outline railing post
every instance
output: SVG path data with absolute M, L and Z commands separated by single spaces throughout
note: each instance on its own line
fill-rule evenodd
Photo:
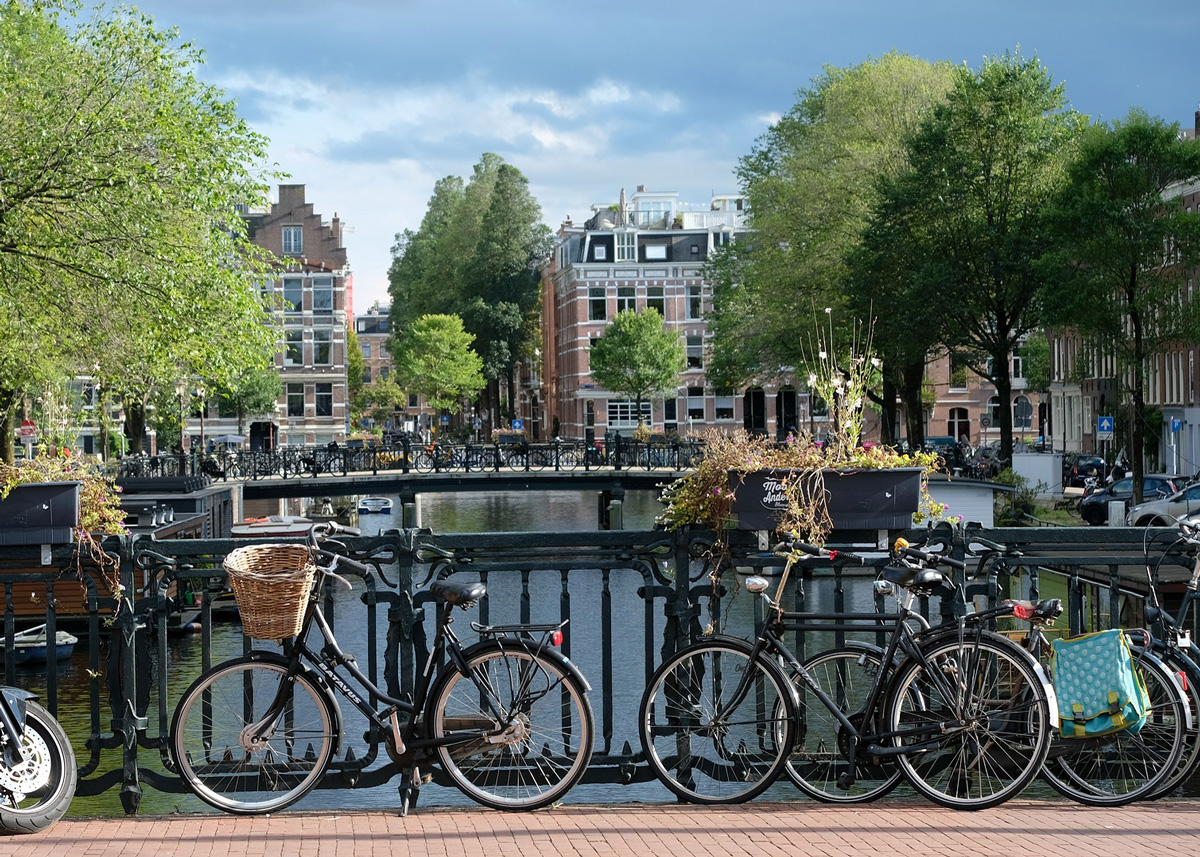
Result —
M 138 715 L 137 668 L 137 620 L 134 610 L 136 586 L 131 537 L 126 536 L 119 539 L 119 578 L 121 589 L 114 601 L 112 627 L 110 633 L 110 663 L 116 674 L 115 680 L 110 678 L 110 704 L 113 711 L 112 726 L 115 738 L 121 741 L 123 766 L 120 799 L 125 812 L 130 815 L 136 814 L 143 793 L 139 777 L 137 753 L 139 731 L 146 728 L 146 719 Z

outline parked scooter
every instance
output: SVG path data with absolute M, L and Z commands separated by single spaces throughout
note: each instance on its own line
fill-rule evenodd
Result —
M 16 688 L 0 686 L 0 832 L 12 834 L 34 833 L 44 830 L 62 817 L 72 802 L 78 782 L 78 771 L 72 746 L 63 728 L 46 709 L 34 701 L 36 694 Z

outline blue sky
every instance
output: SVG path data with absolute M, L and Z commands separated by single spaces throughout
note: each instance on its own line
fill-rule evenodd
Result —
M 1120 119 L 1134 106 L 1191 129 L 1199 97 L 1200 2 L 1190 0 L 926 0 L 752 0 L 738 4 L 705 0 L 579 3 L 520 0 L 142 0 L 136 7 L 206 51 L 201 77 L 225 90 L 254 128 L 271 139 L 271 159 L 307 189 L 307 198 L 327 220 L 336 212 L 351 231 L 346 235 L 359 312 L 376 299 L 384 301 L 395 233 L 419 227 L 435 182 L 446 175 L 468 176 L 483 152 L 495 152 L 523 171 L 551 229 L 569 216 L 579 223 L 593 204 L 615 202 L 622 187 L 679 192 L 681 202 L 706 204 L 712 193 L 737 192 L 736 162 L 826 66 L 851 66 L 891 51 L 978 67 L 983 58 L 1017 50 L 1040 59 L 1075 109 L 1098 119 Z

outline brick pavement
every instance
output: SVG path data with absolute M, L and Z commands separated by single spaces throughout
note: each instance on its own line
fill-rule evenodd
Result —
M 323 813 L 287 812 L 272 816 L 177 816 L 65 820 L 38 835 L 0 838 L 1 857 L 311 857 L 318 854 L 333 857 L 527 857 L 641 857 L 715 855 L 722 857 L 776 857 L 783 855 L 838 857 L 921 853 L 922 857 L 960 857 L 965 854 L 1031 857 L 1126 854 L 1200 854 L 1200 801 L 1182 800 L 1138 804 L 1118 809 L 1089 808 L 1062 802 L 1013 801 L 993 810 L 965 813 L 919 804 L 880 803 L 854 806 L 831 806 L 804 802 L 713 807 L 666 805 L 563 806 L 529 814 L 470 809 L 419 809 L 405 819 L 385 812 Z

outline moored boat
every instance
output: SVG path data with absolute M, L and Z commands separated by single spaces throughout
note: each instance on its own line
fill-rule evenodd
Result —
M 314 522 L 308 517 L 285 515 L 273 515 L 268 517 L 258 518 L 247 518 L 231 527 L 231 534 L 233 538 L 284 537 L 293 536 L 302 537 L 308 534 Z
M 392 512 L 393 502 L 391 499 L 384 497 L 363 497 L 358 502 L 358 511 L 360 514 L 367 513 L 377 513 L 386 514 Z
M 14 642 L 15 664 L 19 665 L 48 663 L 52 659 L 56 661 L 67 659 L 72 655 L 78 640 L 75 636 L 65 631 L 56 631 L 54 645 L 50 646 L 47 641 L 46 624 L 14 633 Z M 3 656 L 5 646 L 4 635 L 0 635 L 0 657 Z

